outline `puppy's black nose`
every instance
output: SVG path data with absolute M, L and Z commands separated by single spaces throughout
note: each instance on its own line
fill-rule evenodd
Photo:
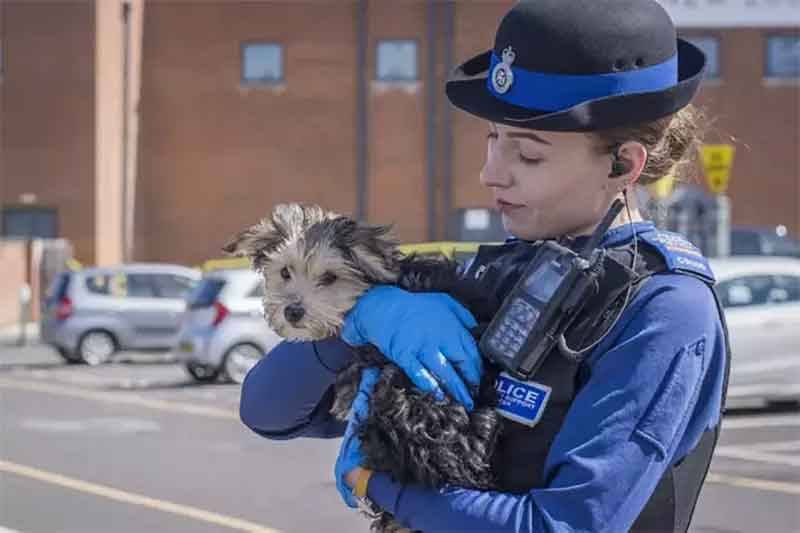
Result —
M 305 311 L 301 304 L 294 303 L 296 304 L 291 304 L 285 307 L 284 312 L 285 317 L 290 323 L 295 324 L 303 318 Z

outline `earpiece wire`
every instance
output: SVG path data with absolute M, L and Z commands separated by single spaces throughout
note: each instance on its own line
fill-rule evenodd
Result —
M 575 359 L 596 346 L 606 338 L 616 325 L 627 307 L 629 303 L 632 290 L 635 281 L 629 283 L 627 288 L 624 302 L 611 325 L 606 330 L 598 339 L 589 345 L 579 350 L 572 350 L 566 343 L 566 339 L 564 334 L 560 335 L 559 340 L 559 349 L 566 355 L 571 358 Z M 627 187 L 623 191 L 626 210 L 633 235 L 634 241 L 634 256 L 631 269 L 636 273 L 638 253 L 638 237 L 635 226 L 632 219 L 627 194 Z

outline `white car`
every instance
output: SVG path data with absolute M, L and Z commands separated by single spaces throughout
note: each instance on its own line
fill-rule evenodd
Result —
M 260 276 L 248 269 L 232 269 L 211 272 L 205 276 L 198 286 L 187 298 L 187 310 L 173 351 L 178 361 L 182 362 L 190 375 L 198 382 L 213 382 L 221 375 L 227 381 L 240 384 L 250 369 L 267 353 L 282 340 L 268 325 L 263 315 L 263 285 Z
M 732 363 L 728 394 L 729 406 L 738 406 L 800 401 L 800 259 L 785 257 L 744 256 L 737 257 L 710 259 L 710 265 L 717 278 L 717 287 L 725 312 L 731 339 Z

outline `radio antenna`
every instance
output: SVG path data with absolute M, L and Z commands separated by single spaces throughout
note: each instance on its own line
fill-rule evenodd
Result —
M 612 204 L 608 211 L 592 235 L 581 252 L 580 257 L 589 260 L 591 257 L 593 251 L 601 240 L 619 213 L 622 209 L 624 205 L 622 201 L 617 198 Z

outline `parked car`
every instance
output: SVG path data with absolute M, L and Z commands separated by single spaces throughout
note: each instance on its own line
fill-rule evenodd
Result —
M 281 341 L 280 337 L 270 329 L 263 316 L 263 286 L 259 275 L 248 269 L 226 269 L 209 272 L 187 299 L 187 311 L 173 352 L 194 379 L 201 382 L 215 381 L 220 375 L 227 381 L 241 383 L 249 370 L 265 354 Z
M 83 270 L 62 272 L 55 277 L 43 302 L 41 325 L 41 335 L 44 342 L 53 346 L 67 362 L 81 362 L 94 365 L 106 362 L 117 352 L 123 350 L 168 350 L 175 344 L 185 306 L 185 297 L 200 281 L 202 274 L 199 270 L 169 264 L 143 263 L 123 265 L 111 268 L 92 268 Z
M 779 257 L 750 256 L 711 259 L 710 264 L 718 280 L 718 292 L 726 313 L 732 348 L 732 359 L 729 398 L 734 406 L 739 402 L 764 404 L 800 400 L 800 314 L 800 259 Z
M 800 242 L 789 237 L 785 226 L 769 227 L 747 227 L 743 226 L 731 228 L 730 249 L 732 255 L 762 255 L 779 256 L 800 257 Z

